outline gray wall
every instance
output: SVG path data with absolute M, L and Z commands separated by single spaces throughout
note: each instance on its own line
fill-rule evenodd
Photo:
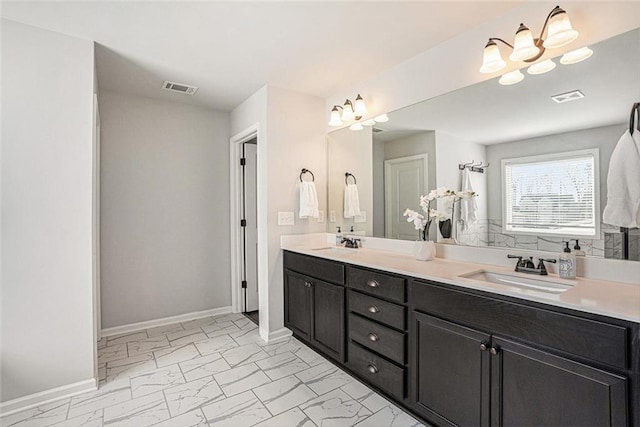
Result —
M 488 214 L 490 219 L 502 219 L 501 202 L 501 160 L 505 159 L 597 148 L 599 148 L 600 170 L 600 209 L 603 210 L 606 203 L 606 179 L 611 155 L 616 144 L 626 127 L 626 123 L 545 136 L 487 146 L 487 159 L 492 165 L 484 171 L 487 175 L 489 202 Z
M 99 96 L 102 128 L 101 151 L 101 291 L 102 327 L 107 328 L 231 305 L 230 281 L 229 222 L 229 114 L 181 104 L 102 91 Z
M 80 382 L 90 388 L 94 374 L 94 347 L 92 271 L 92 151 L 94 63 L 92 42 L 62 35 L 9 21 L 2 20 L 2 184 L 1 191 L 2 223 L 1 242 L 2 248 L 1 301 L 0 386 L 2 402 Z

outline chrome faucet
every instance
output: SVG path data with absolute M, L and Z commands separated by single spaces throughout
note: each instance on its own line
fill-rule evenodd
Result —
M 341 242 L 342 243 L 344 243 L 346 248 L 358 248 L 359 246 L 359 242 L 361 242 L 361 239 L 352 238 L 344 237 Z
M 507 258 L 514 258 L 518 259 L 515 269 L 516 272 L 520 272 L 525 273 L 543 275 L 549 275 L 546 269 L 545 262 L 556 263 L 556 259 L 548 259 L 538 258 L 538 263 L 537 267 L 535 266 L 531 256 L 527 258 L 520 256 L 507 254 Z

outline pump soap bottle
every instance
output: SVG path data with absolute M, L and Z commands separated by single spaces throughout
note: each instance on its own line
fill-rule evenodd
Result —
M 340 226 L 337 226 L 336 241 L 336 246 L 340 246 L 342 243 L 343 237 Z
M 579 245 L 579 240 L 577 239 L 575 239 L 575 243 L 576 242 L 572 252 L 574 254 L 577 256 L 584 256 L 586 255 L 585 251 L 581 250 L 581 248 Z
M 576 279 L 576 256 L 572 253 L 569 247 L 569 241 L 562 241 L 566 245 L 562 253 L 559 257 L 559 275 L 561 278 L 572 279 Z

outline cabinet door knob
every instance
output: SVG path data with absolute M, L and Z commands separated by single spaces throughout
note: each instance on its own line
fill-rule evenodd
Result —
M 372 279 L 368 281 L 367 284 L 369 287 L 376 288 L 380 286 L 380 284 L 375 280 Z
M 312 283 L 307 281 L 306 283 L 305 281 L 305 286 L 309 288 L 312 286 Z
M 369 340 L 373 342 L 375 342 L 379 341 L 380 337 L 373 333 L 370 333 L 368 336 Z
M 500 349 L 500 347 L 498 346 L 493 346 L 492 348 L 491 346 L 490 353 L 493 355 L 497 355 L 499 353 Z
M 371 364 L 367 366 L 367 368 L 370 373 L 374 374 L 378 373 L 378 369 L 375 365 Z
M 486 351 L 488 348 L 487 342 L 483 341 L 482 343 L 481 341 L 480 348 L 482 351 Z
M 371 313 L 377 313 L 379 312 L 379 308 L 377 306 L 373 305 L 369 307 L 368 310 Z

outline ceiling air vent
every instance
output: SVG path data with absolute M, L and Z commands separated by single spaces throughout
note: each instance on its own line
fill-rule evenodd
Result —
M 182 93 L 192 95 L 198 90 L 198 87 L 169 81 L 164 81 L 163 85 L 163 89 Z
M 377 133 L 385 131 L 384 130 L 384 129 L 373 127 L 372 130 L 373 133 Z
M 559 104 L 584 98 L 585 96 L 580 90 L 576 90 L 574 91 L 568 92 L 552 96 L 551 97 L 552 100 Z

